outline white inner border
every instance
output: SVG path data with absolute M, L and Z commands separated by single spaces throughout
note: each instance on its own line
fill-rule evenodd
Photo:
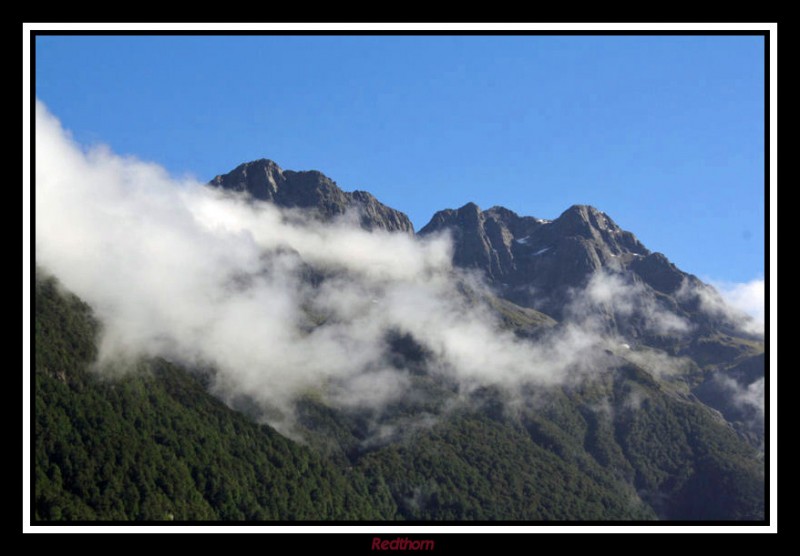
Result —
M 197 23 L 191 24 L 165 23 L 24 23 L 23 29 L 23 326 L 23 532 L 48 533 L 86 532 L 183 533 L 365 533 L 378 535 L 397 534 L 484 533 L 700 533 L 777 533 L 777 42 L 777 23 L 735 23 L 729 24 L 703 23 L 641 23 L 637 24 L 591 23 L 354 23 L 280 23 Z M 53 31 L 251 31 L 414 31 L 426 32 L 447 31 L 633 31 L 645 33 L 651 31 L 770 31 L 769 160 L 770 175 L 769 238 L 769 319 L 770 341 L 769 347 L 770 505 L 770 526 L 764 526 L 709 526 L 658 525 L 650 526 L 601 525 L 577 526 L 519 525 L 478 526 L 469 524 L 454 526 L 428 525 L 421 526 L 377 525 L 283 526 L 277 525 L 249 526 L 30 526 L 30 376 L 31 372 L 30 349 L 30 256 L 31 234 L 30 117 L 31 113 L 30 96 L 31 67 L 30 34 L 34 30 Z

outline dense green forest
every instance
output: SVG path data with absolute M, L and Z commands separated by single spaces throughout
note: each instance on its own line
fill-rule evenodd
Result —
M 34 458 L 33 504 L 35 520 L 471 520 L 762 519 L 764 510 L 764 475 L 760 453 L 745 442 L 715 412 L 631 366 L 607 372 L 585 385 L 560 388 L 531 398 L 531 403 L 507 412 L 498 393 L 482 393 L 483 398 L 440 415 L 429 426 L 410 429 L 390 442 L 365 445 L 357 417 L 327 407 L 320 401 L 305 401 L 307 444 L 300 444 L 224 405 L 205 390 L 203 377 L 159 358 L 138 362 L 135 369 L 111 378 L 92 370 L 99 327 L 89 307 L 50 278 L 37 278 L 35 295 Z M 633 391 L 642 402 L 635 408 L 630 403 Z
M 396 509 L 385 485 L 368 481 L 361 473 L 331 465 L 313 451 L 283 437 L 269 427 L 256 425 L 207 394 L 196 378 L 161 359 L 142 363 L 136 371 L 119 378 L 103 379 L 89 371 L 97 328 L 88 307 L 73 296 L 62 296 L 51 279 L 36 283 L 35 517 L 44 520 L 173 520 L 343 520 L 394 519 Z

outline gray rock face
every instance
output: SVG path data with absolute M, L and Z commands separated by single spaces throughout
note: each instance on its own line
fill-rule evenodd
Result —
M 406 215 L 382 204 L 370 194 L 362 191 L 346 192 L 341 190 L 334 181 L 318 171 L 305 171 L 299 172 L 282 169 L 274 162 L 266 158 L 242 164 L 227 174 L 216 176 L 208 185 L 230 191 L 247 193 L 255 200 L 268 201 L 282 207 L 310 209 L 325 221 L 354 210 L 358 215 L 362 228 L 369 230 L 380 229 L 390 231 L 413 233 L 413 225 Z
M 458 266 L 483 269 L 491 279 L 511 286 L 524 284 L 551 289 L 557 286 L 581 287 L 592 273 L 604 267 L 620 269 L 638 257 L 645 257 L 651 254 L 630 232 L 623 231 L 607 216 L 593 207 L 578 205 L 571 207 L 553 222 L 530 217 L 522 217 L 501 206 L 482 211 L 472 202 L 459 209 L 439 211 L 418 234 L 425 235 L 447 229 L 452 234 L 455 242 L 454 261 Z
M 623 230 L 607 215 L 591 206 L 577 205 L 571 207 L 553 221 L 521 216 L 503 207 L 496 207 L 483 211 L 472 202 L 457 210 L 439 211 L 418 234 L 423 235 L 448 230 L 454 241 L 454 265 L 482 270 L 503 297 L 523 306 L 536 308 L 558 319 L 562 317 L 571 290 L 585 286 L 595 273 L 605 271 L 623 276 L 627 282 L 643 284 L 653 299 L 675 310 L 685 303 L 673 297 L 686 279 L 692 284 L 700 284 L 696 278 L 679 270 L 660 253 L 652 253 L 631 233 Z
M 560 321 L 567 316 L 574 291 L 581 289 L 599 272 L 617 274 L 625 284 L 635 285 L 640 304 L 663 308 L 689 322 L 696 336 L 731 330 L 724 319 L 703 311 L 698 297 L 680 295 L 684 283 L 694 288 L 712 290 L 695 277 L 680 270 L 663 255 L 649 251 L 633 234 L 620 228 L 608 215 L 590 206 L 575 204 L 553 221 L 519 215 L 501 206 L 483 211 L 472 202 L 456 210 L 449 209 L 438 212 L 420 232 L 421 236 L 446 231 L 452 235 L 454 246 L 453 262 L 456 266 L 478 270 L 484 273 L 500 297 L 522 307 L 540 311 Z M 301 208 L 324 221 L 353 212 L 364 229 L 414 234 L 413 226 L 406 215 L 381 203 L 365 191 L 344 192 L 332 180 L 318 171 L 296 172 L 282 169 L 273 161 L 262 159 L 243 164 L 226 174 L 215 177 L 209 185 L 230 191 L 247 193 L 252 199 L 271 202 L 282 207 Z M 674 341 L 648 330 L 641 318 L 616 314 L 610 309 L 597 309 L 606 314 L 608 328 L 655 346 L 677 346 Z

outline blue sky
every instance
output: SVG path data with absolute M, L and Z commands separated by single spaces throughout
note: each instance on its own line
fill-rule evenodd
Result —
M 659 37 L 605 36 L 404 36 L 102 37 L 39 37 L 36 43 L 36 94 L 83 145 L 106 143 L 116 152 L 159 163 L 176 175 L 190 174 L 205 181 L 253 158 L 272 158 L 285 169 L 323 171 L 346 190 L 366 189 L 390 206 L 408 213 L 418 230 L 438 209 L 458 207 L 471 200 L 484 208 L 500 204 L 524 215 L 553 219 L 572 204 L 591 204 L 603 210 L 653 250 L 663 252 L 682 269 L 707 279 L 742 283 L 764 275 L 764 49 L 762 37 L 686 36 Z

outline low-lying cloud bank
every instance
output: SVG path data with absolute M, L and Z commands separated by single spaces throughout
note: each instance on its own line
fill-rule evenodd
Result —
M 763 423 L 765 398 L 765 379 L 762 377 L 749 384 L 743 384 L 733 378 L 720 375 L 717 380 L 721 387 L 729 391 L 733 404 L 741 408 L 750 408 L 754 410 Z
M 742 284 L 715 282 L 713 287 L 708 285 L 690 286 L 687 280 L 676 294 L 681 301 L 696 301 L 701 311 L 715 318 L 721 319 L 746 334 L 764 337 L 764 305 L 765 301 L 764 280 L 756 280 Z
M 610 276 L 598 275 L 586 291 L 576 293 L 572 320 L 534 343 L 503 328 L 497 316 L 487 305 L 465 298 L 463 283 L 481 291 L 479 279 L 451 267 L 451 241 L 444 235 L 421 239 L 402 234 L 362 230 L 349 218 L 324 224 L 299 212 L 258 203 L 187 180 L 176 180 L 156 165 L 115 155 L 104 147 L 82 150 L 40 102 L 36 107 L 36 262 L 92 306 L 103 324 L 98 366 L 143 356 L 157 356 L 215 370 L 215 391 L 227 400 L 244 396 L 260 404 L 277 424 L 291 413 L 296 396 L 313 392 L 335 406 L 377 408 L 405 394 L 412 376 L 391 358 L 389 337 L 411 335 L 426 350 L 428 371 L 453 380 L 463 392 L 489 384 L 511 389 L 521 384 L 557 385 L 597 370 L 604 348 L 619 350 L 625 339 L 609 337 L 592 314 L 598 306 L 610 306 L 615 315 L 638 315 L 657 333 L 683 333 L 690 327 L 683 319 L 639 297 L 636 287 Z
M 719 282 L 713 282 L 712 285 L 718 290 L 725 301 L 729 306 L 749 316 L 753 319 L 749 327 L 750 331 L 763 334 L 764 330 L 765 316 L 765 283 L 764 279 L 755 279 L 749 282 L 743 283 Z

